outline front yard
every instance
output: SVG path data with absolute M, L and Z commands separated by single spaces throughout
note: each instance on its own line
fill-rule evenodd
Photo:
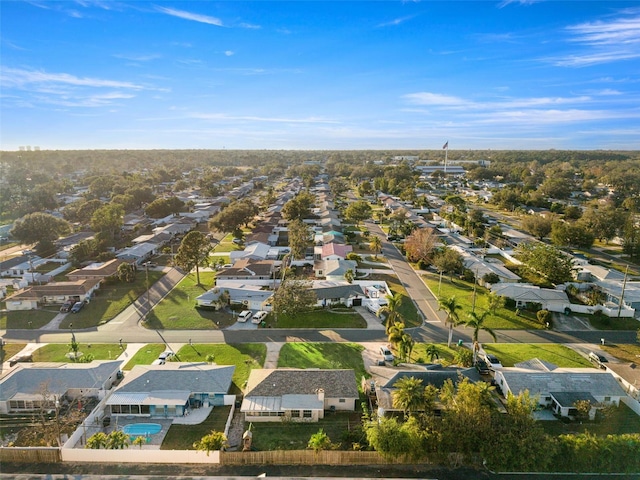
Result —
M 147 291 L 147 287 L 152 285 L 164 275 L 163 271 L 148 271 L 148 285 L 144 271 L 138 271 L 135 282 L 129 283 L 117 281 L 106 281 L 96 292 L 93 298 L 78 313 L 68 314 L 60 324 L 60 328 L 68 328 L 71 322 L 74 329 L 81 329 L 93 327 L 107 323 L 132 304 Z
M 441 285 L 439 285 L 439 274 L 424 274 L 423 279 L 436 298 L 449 298 L 454 295 L 457 301 L 463 308 L 458 314 L 461 321 L 466 320 L 469 314 L 473 309 L 474 283 L 457 279 L 453 280 L 443 275 Z M 505 307 L 496 310 L 495 315 L 490 313 L 485 322 L 486 326 L 492 329 L 542 329 L 543 327 L 537 320 L 535 312 L 523 310 L 516 316 L 516 311 Z M 488 309 L 488 303 L 489 291 L 485 288 L 478 285 L 476 289 L 476 295 L 475 304 L 477 313 L 481 313 Z
M 353 369 L 358 382 L 362 376 L 369 376 L 365 369 L 362 354 L 364 349 L 363 345 L 352 343 L 287 343 L 282 346 L 278 360 L 278 368 L 309 368 L 332 369 Z
M 215 273 L 210 271 L 200 271 L 200 285 L 197 284 L 196 273 L 191 273 L 183 278 L 168 295 L 159 302 L 147 316 L 145 327 L 152 329 L 173 329 L 177 330 L 194 329 L 220 329 L 233 324 L 235 319 L 229 312 L 208 310 L 195 308 L 195 298 L 209 290 L 214 285 Z
M 559 367 L 577 368 L 594 367 L 587 359 L 570 348 L 557 344 L 504 344 L 493 343 L 482 345 L 486 352 L 496 355 L 504 367 L 511 367 L 517 363 L 536 358 L 552 363 Z
M 58 309 L 53 309 L 41 310 L 7 311 L 0 313 L 0 329 L 12 330 L 17 329 L 38 329 L 47 324 L 58 314 Z
M 126 344 L 123 344 L 122 350 L 119 344 L 90 344 L 78 343 L 78 351 L 83 353 L 83 356 L 92 355 L 95 360 L 115 360 L 126 348 Z M 47 344 L 34 351 L 33 358 L 33 362 L 69 362 L 70 360 L 66 355 L 71 352 L 69 344 Z M 69 343 L 71 342 L 71 334 L 69 337 Z
M 381 280 L 386 282 L 393 294 L 399 293 L 402 299 L 398 310 L 407 328 L 416 327 L 421 325 L 421 320 L 419 316 L 415 305 L 402 284 L 395 275 L 377 274 L 373 274 L 366 279 L 371 280 Z
M 282 315 L 278 316 L 277 321 L 273 312 L 267 317 L 266 322 L 267 327 L 278 328 L 366 328 L 367 324 L 360 314 L 353 310 L 346 308 L 341 309 L 316 309 L 306 312 L 299 313 L 294 316 L 286 316 Z

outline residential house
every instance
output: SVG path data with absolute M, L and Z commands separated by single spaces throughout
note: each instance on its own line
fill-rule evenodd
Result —
M 389 412 L 398 412 L 402 411 L 393 405 L 393 394 L 397 390 L 396 383 L 403 378 L 413 377 L 422 381 L 424 386 L 432 385 L 439 389 L 450 379 L 456 386 L 461 379 L 466 378 L 473 382 L 481 381 L 481 377 L 474 367 L 467 368 L 455 366 L 445 367 L 439 364 L 402 364 L 396 367 L 378 366 L 370 366 L 371 379 L 363 382 L 364 390 L 371 394 L 375 393 L 378 409 L 378 416 L 382 417 Z
M 107 410 L 112 415 L 171 418 L 185 415 L 189 409 L 204 407 L 230 405 L 235 402 L 235 395 L 228 395 L 235 366 L 222 366 L 199 363 L 168 362 L 163 365 L 136 365 L 106 401 Z
M 151 257 L 157 254 L 159 249 L 159 245 L 152 243 L 144 242 L 134 246 L 125 248 L 116 253 L 116 258 L 132 262 L 139 265 L 151 259 Z
M 273 260 L 254 260 L 250 258 L 241 258 L 234 263 L 232 267 L 221 269 L 216 276 L 216 284 L 220 285 L 227 281 L 244 281 L 256 285 L 269 285 L 273 283 L 274 274 L 275 268 Z
M 222 281 L 215 287 L 195 298 L 196 306 L 220 308 L 221 304 L 220 299 L 223 294 L 228 295 L 229 303 L 237 305 L 243 305 L 246 309 L 271 311 L 271 305 L 270 300 L 274 291 L 265 290 L 263 286 L 250 284 L 244 281 L 234 281 L 229 280 Z
M 6 309 L 10 311 L 39 309 L 44 306 L 55 305 L 60 305 L 69 300 L 74 301 L 89 301 L 95 291 L 99 288 L 101 279 L 89 279 L 61 282 L 53 282 L 43 285 L 34 285 L 16 293 L 6 299 Z
M 117 272 L 120 265 L 127 262 L 120 259 L 113 259 L 106 262 L 94 263 L 80 269 L 77 269 L 67 274 L 67 278 L 72 281 L 91 279 L 103 280 L 117 275 Z
M 325 411 L 354 411 L 359 401 L 359 395 L 354 370 L 290 369 L 286 369 L 253 369 L 250 374 L 241 408 L 246 422 L 280 422 L 284 419 L 296 422 L 315 422 L 325 417 Z
M 243 258 L 257 260 L 266 260 L 272 247 L 268 244 L 257 242 L 246 244 L 244 251 L 234 251 L 230 252 L 231 263 L 233 263 L 237 260 Z
M 504 396 L 510 394 L 517 395 L 527 390 L 532 397 L 537 397 L 540 405 L 550 408 L 554 413 L 563 416 L 570 416 L 575 414 L 575 401 L 586 400 L 590 402 L 594 408 L 600 405 L 619 405 L 620 400 L 627 395 L 618 382 L 611 373 L 596 368 L 562 368 L 538 359 L 533 359 L 528 361 L 517 364 L 513 367 L 506 367 L 495 371 L 495 382 Z M 596 412 L 592 409 L 592 415 Z
M 353 247 L 349 245 L 334 243 L 319 246 L 314 247 L 314 256 L 316 260 L 333 260 L 346 259 L 347 255 L 353 251 Z
M 357 271 L 357 262 L 354 260 L 349 260 L 337 259 L 335 260 L 322 260 L 315 262 L 314 269 L 316 277 L 323 277 L 329 281 L 340 281 L 345 279 L 345 274 L 350 270 L 354 278 L 355 278 Z
M 554 289 L 548 289 L 528 284 L 505 283 L 491 284 L 491 291 L 496 294 L 516 301 L 516 308 L 524 308 L 530 304 L 539 305 L 544 309 L 558 312 L 562 312 L 570 303 L 569 299 L 565 291 Z
M 17 414 L 55 408 L 56 400 L 61 404 L 80 398 L 103 398 L 116 380 L 121 365 L 120 361 L 94 361 L 87 363 L 19 363 L 4 376 L 0 380 L 0 414 Z
M 361 286 L 355 283 L 351 284 L 343 279 L 339 281 L 331 280 L 316 280 L 312 282 L 312 289 L 317 297 L 317 305 L 324 307 L 340 304 L 350 307 L 355 306 L 361 306 L 364 298 L 366 297 L 364 290 Z

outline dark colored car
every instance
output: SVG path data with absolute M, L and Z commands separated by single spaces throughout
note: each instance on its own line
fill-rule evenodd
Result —
M 482 359 L 477 359 L 475 366 L 478 372 L 483 375 L 486 375 L 490 373 L 490 370 L 486 362 Z
M 77 301 L 79 302 L 75 302 L 71 308 L 71 313 L 77 313 L 84 307 L 85 303 L 84 301 Z
M 68 313 L 74 304 L 74 302 L 69 300 L 65 302 L 64 302 L 60 309 L 60 313 Z

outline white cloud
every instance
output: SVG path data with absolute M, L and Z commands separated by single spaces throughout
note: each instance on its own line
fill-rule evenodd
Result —
M 467 105 L 471 103 L 458 97 L 448 95 L 426 92 L 419 92 L 405 95 L 404 98 L 408 99 L 411 103 L 421 105 L 430 105 L 453 106 L 458 106 Z
M 29 84 L 58 84 L 102 88 L 120 88 L 138 90 L 143 89 L 143 86 L 129 82 L 111 80 L 87 77 L 79 77 L 66 73 L 49 73 L 44 71 L 19 69 L 8 67 L 4 67 L 0 73 L 0 81 L 4 86 L 19 87 L 23 87 Z
M 158 11 L 176 17 L 197 22 L 202 23 L 223 27 L 224 26 L 222 21 L 218 18 L 205 15 L 197 14 L 181 10 L 171 8 L 163 7 L 156 7 Z
M 603 21 L 589 22 L 567 27 L 568 31 L 575 35 L 572 41 L 584 43 L 591 45 L 620 45 L 640 43 L 640 16 L 628 18 L 622 18 L 607 22 Z
M 234 51 L 228 50 L 223 53 L 227 56 L 232 56 L 236 53 Z
M 410 15 L 412 16 L 400 17 L 386 22 L 382 22 L 376 26 L 380 28 L 391 26 L 396 26 L 401 24 L 414 18 L 416 16 L 414 15 Z
M 568 67 L 581 67 L 623 60 L 628 60 L 640 57 L 640 52 L 628 51 L 608 51 L 604 52 L 589 53 L 581 55 L 571 55 L 561 58 L 550 59 L 554 65 Z
M 265 117 L 245 115 L 230 115 L 222 113 L 201 113 L 195 112 L 187 115 L 188 118 L 207 120 L 236 121 L 251 121 L 271 123 L 309 124 L 330 124 L 341 123 L 339 121 L 318 117 L 297 118 L 277 117 Z

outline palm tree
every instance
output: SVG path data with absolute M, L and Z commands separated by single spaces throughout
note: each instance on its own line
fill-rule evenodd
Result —
M 439 352 L 437 346 L 434 344 L 430 344 L 426 347 L 425 352 L 427 356 L 428 356 L 430 361 L 433 363 L 434 359 L 439 359 Z
M 453 327 L 457 325 L 460 321 L 457 311 L 462 309 L 462 307 L 457 301 L 455 296 L 452 296 L 448 298 L 439 298 L 439 309 L 444 311 L 447 315 L 446 322 L 449 328 L 448 341 L 448 347 L 452 346 L 451 345 L 453 333 Z
M 129 436 L 124 432 L 120 430 L 114 430 L 107 436 L 107 440 L 106 449 L 123 449 L 129 445 Z
M 473 348 L 474 356 L 473 360 L 475 364 L 478 351 L 480 347 L 478 340 L 480 329 L 490 334 L 495 342 L 497 339 L 495 332 L 484 324 L 485 319 L 486 319 L 490 312 L 486 311 L 481 314 L 475 312 L 471 312 L 468 319 L 464 323 L 465 327 L 469 327 L 473 329 L 472 340 L 473 340 L 474 350 Z
M 387 335 L 389 332 L 389 328 L 394 325 L 396 321 L 402 321 L 402 317 L 399 311 L 399 308 L 402 302 L 402 297 L 400 293 L 394 293 L 396 294 L 386 296 L 387 301 L 387 305 L 383 306 L 379 309 L 377 313 L 378 317 L 385 319 L 386 331 Z
M 382 243 L 379 236 L 375 235 L 371 238 L 371 240 L 369 246 L 372 251 L 374 252 L 374 258 L 377 259 L 377 255 L 381 252 L 382 248 Z
M 388 340 L 397 350 L 397 346 L 401 343 L 404 333 L 405 324 L 401 322 L 396 321 L 393 325 L 388 328 Z
M 425 388 L 422 379 L 418 379 L 414 377 L 404 377 L 400 379 L 393 385 L 395 389 L 392 395 L 392 403 L 394 407 L 402 410 L 406 416 L 411 415 L 412 412 L 422 410 L 425 404 Z
M 106 447 L 108 439 L 107 435 L 102 432 L 98 432 L 87 439 L 86 443 L 85 448 L 90 449 L 98 449 Z
M 223 450 L 227 447 L 227 439 L 224 433 L 219 431 L 212 430 L 210 433 L 204 436 L 198 441 L 194 442 L 193 445 L 195 449 L 201 451 L 205 451 L 207 456 L 209 456 L 210 451 Z
M 415 341 L 409 333 L 404 333 L 401 338 L 398 345 L 398 349 L 400 358 L 405 361 L 411 362 L 411 356 L 413 349 L 415 345 Z

